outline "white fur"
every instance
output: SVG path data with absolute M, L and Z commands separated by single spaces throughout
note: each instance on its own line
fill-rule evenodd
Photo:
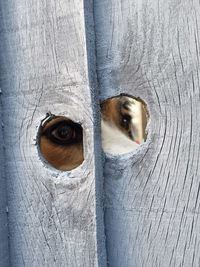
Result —
M 126 135 L 113 125 L 111 125 L 103 120 L 101 120 L 101 128 L 102 144 L 104 152 L 109 153 L 114 155 L 118 155 L 128 153 L 134 151 L 139 145 L 135 142 L 128 138 Z
M 128 113 L 130 114 L 132 119 L 131 120 L 131 132 L 134 139 L 135 140 L 141 143 L 144 141 L 143 138 L 142 120 L 142 105 L 139 101 L 133 100 L 132 99 L 131 104 L 129 107 L 130 112 Z

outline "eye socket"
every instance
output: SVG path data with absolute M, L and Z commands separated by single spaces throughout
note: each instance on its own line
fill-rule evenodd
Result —
M 48 138 L 49 138 L 51 142 L 61 145 L 66 145 L 78 143 L 82 141 L 82 128 L 79 124 L 75 123 L 70 120 L 69 121 L 65 120 L 63 120 L 46 129 L 43 134 L 44 135 Z
M 131 120 L 131 116 L 126 114 L 127 115 L 122 115 L 122 124 L 121 122 L 122 126 L 123 127 L 127 130 L 129 129 Z

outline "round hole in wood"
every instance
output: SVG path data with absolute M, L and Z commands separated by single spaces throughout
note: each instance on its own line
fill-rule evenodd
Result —
M 138 148 L 138 146 L 145 142 L 147 138 L 147 133 L 146 128 L 149 117 L 147 106 L 145 102 L 139 98 L 128 96 L 124 94 L 118 95 L 120 96 L 113 97 L 101 102 L 101 127 L 102 145 L 104 152 L 115 155 L 125 154 L 133 151 Z
M 83 130 L 81 125 L 64 116 L 56 116 L 51 114 L 47 114 L 46 118 L 42 121 L 40 127 L 38 136 L 40 152 L 42 156 L 50 165 L 59 170 L 65 171 L 69 171 L 77 167 L 82 163 L 84 159 L 83 150 Z

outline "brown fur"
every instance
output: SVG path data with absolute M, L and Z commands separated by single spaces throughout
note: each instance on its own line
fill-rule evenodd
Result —
M 134 128 L 135 126 L 135 131 L 139 131 L 138 126 L 136 126 L 130 123 L 128 127 L 126 128 L 124 127 L 122 122 L 124 117 L 124 116 L 128 116 L 132 117 L 130 106 L 134 104 L 133 103 L 137 104 L 140 109 L 141 114 L 140 123 L 141 128 L 139 136 L 137 136 L 137 142 L 140 143 L 144 140 L 146 140 L 146 135 L 145 130 L 147 122 L 147 116 L 146 107 L 144 103 L 136 99 L 125 96 L 120 96 L 112 98 L 106 100 L 102 102 L 101 107 L 101 111 L 103 119 L 110 124 L 116 127 L 121 131 L 127 136 L 132 139 L 134 139 L 131 133 L 131 127 Z
M 128 116 L 128 110 L 122 106 L 125 104 L 125 99 L 123 99 L 119 97 L 115 97 L 102 102 L 101 107 L 101 111 L 103 119 L 110 124 L 118 128 L 125 134 L 128 136 L 129 136 L 129 129 L 124 129 L 121 124 L 122 116 L 123 115 L 127 114 Z
M 42 155 L 45 159 L 50 164 L 57 169 L 65 171 L 69 171 L 77 167 L 82 163 L 84 159 L 83 146 L 83 140 L 63 145 L 56 143 L 45 133 L 55 125 L 60 122 L 64 121 L 68 123 L 73 121 L 65 117 L 61 116 L 54 116 L 49 119 L 47 118 L 41 126 L 39 142 L 40 146 L 40 150 Z M 123 120 L 124 116 L 131 116 L 130 111 L 130 104 L 131 98 L 124 96 L 119 96 L 107 100 L 101 103 L 101 107 L 102 119 L 110 125 L 116 127 L 127 136 L 133 140 L 133 138 L 131 135 L 131 126 L 127 124 L 127 128 L 123 126 Z M 147 119 L 146 112 L 143 105 L 141 105 L 142 109 L 142 124 L 143 130 L 142 138 L 144 138 Z
M 69 121 L 67 118 L 60 116 L 54 118 L 50 121 L 46 123 L 45 124 L 41 129 L 40 136 L 40 149 L 41 153 L 46 160 L 54 167 L 57 169 L 65 171 L 69 171 L 77 167 L 82 163 L 84 159 L 83 152 L 83 143 L 71 144 L 64 146 L 53 143 L 48 137 L 44 135 L 44 133 L 47 129 L 51 127 L 57 123 L 64 120 Z

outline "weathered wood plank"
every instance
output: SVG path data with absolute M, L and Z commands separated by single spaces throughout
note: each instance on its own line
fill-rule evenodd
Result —
M 106 196 L 105 211 L 105 224 L 107 243 L 107 255 L 110 266 L 146 266 L 200 266 L 200 218 L 199 214 L 200 202 L 199 194 L 200 182 L 200 136 L 199 132 L 200 122 L 200 90 L 199 73 L 200 69 L 199 58 L 200 6 L 198 1 L 143 0 L 145 1 L 113 0 L 95 0 L 95 24 L 98 78 L 102 99 L 121 93 L 126 93 L 140 97 L 147 102 L 149 108 L 151 120 L 148 140 L 138 151 L 123 157 L 107 157 L 104 170 L 105 176 L 105 192 Z
M 8 236 L 8 232 L 7 209 L 7 205 L 6 184 L 5 174 L 4 163 L 4 150 L 3 131 L 4 127 L 2 117 L 2 105 L 1 92 L 1 88 L 0 91 L 0 141 L 1 139 L 0 146 L 0 266 L 3 266 L 8 267 L 9 265 L 9 257 Z
M 32 1 L 18 0 L 1 1 L 1 51 L 2 55 L 1 70 L 1 80 L 3 96 L 3 117 L 5 125 L 5 166 L 8 189 L 10 252 L 11 266 L 104 266 L 105 254 L 103 245 L 104 239 L 101 211 L 101 203 L 98 195 L 96 196 L 95 189 L 98 193 L 100 188 L 96 188 L 96 178 L 100 187 L 101 181 L 100 173 L 95 167 L 98 157 L 94 151 L 95 141 L 95 127 L 97 121 L 93 119 L 94 106 L 92 102 L 93 92 L 90 83 L 88 71 L 88 58 L 87 51 L 83 0 L 72 1 L 54 0 L 46 1 L 40 0 Z M 48 111 L 57 115 L 64 115 L 82 124 L 84 131 L 84 150 L 85 160 L 81 166 L 70 172 L 60 172 L 46 165 L 40 157 L 36 140 L 37 132 L 41 121 Z M 100 247 L 97 246 L 97 235 L 102 237 L 98 240 Z M 96 232 L 102 231 L 101 235 Z

